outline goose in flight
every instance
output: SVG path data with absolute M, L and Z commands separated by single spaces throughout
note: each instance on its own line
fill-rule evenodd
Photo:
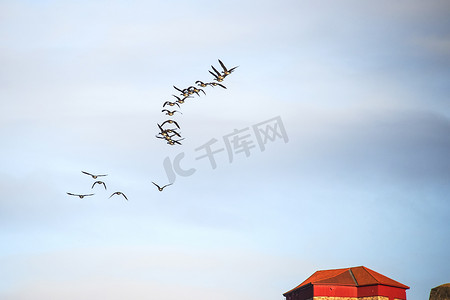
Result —
M 161 187 L 157 184 L 154 182 L 152 182 L 158 189 L 160 192 L 163 191 L 164 188 L 173 184 L 174 183 L 170 183 L 165 185 Z
M 105 190 L 107 190 L 105 182 L 101 181 L 95 181 L 92 186 L 91 189 L 93 189 L 96 184 L 99 184 L 104 186 Z
M 166 101 L 163 105 L 164 108 L 166 105 L 172 106 L 177 105 L 179 107 L 181 106 L 176 102 L 174 102 Z
M 227 69 L 226 67 L 220 59 L 218 59 L 219 62 L 223 70 L 223 72 L 222 72 L 224 77 L 225 77 L 233 72 L 238 66 L 236 66 L 230 69 Z
M 171 124 L 175 124 L 178 129 L 180 129 L 180 128 L 177 122 L 173 120 L 169 120 L 171 119 L 165 121 L 160 125 L 162 126 L 167 123 Z
M 83 198 L 88 196 L 92 196 L 95 194 L 75 194 L 67 192 L 68 195 L 80 197 L 78 198 L 83 199 Z
M 175 112 L 178 112 L 182 114 L 181 112 L 176 110 L 170 111 L 166 109 L 164 109 L 161 111 L 166 113 L 166 115 L 173 116 Z
M 111 195 L 109 198 L 110 198 L 115 195 L 122 195 L 128 202 L 128 199 L 124 193 L 118 191 L 116 192 L 115 192 L 112 194 Z
M 84 171 L 80 171 L 83 173 L 90 176 L 94 179 L 98 179 L 96 178 L 103 176 L 107 176 L 107 174 L 101 175 L 95 175 Z

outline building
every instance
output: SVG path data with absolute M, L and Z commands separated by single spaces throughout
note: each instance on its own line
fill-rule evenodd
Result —
M 430 294 L 429 300 L 446 300 L 450 299 L 450 283 L 446 283 L 431 289 Z
M 406 300 L 406 291 L 409 287 L 363 266 L 357 267 L 317 271 L 302 283 L 296 287 L 283 294 L 287 300 L 398 300 L 396 299 Z

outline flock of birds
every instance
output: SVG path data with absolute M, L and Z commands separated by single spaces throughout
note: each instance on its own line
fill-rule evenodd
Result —
M 173 102 L 169 101 L 164 102 L 162 111 L 165 115 L 172 116 L 176 113 L 182 114 L 180 111 L 167 109 L 166 106 L 171 107 L 176 106 L 180 109 L 180 104 L 184 104 L 187 98 L 192 98 L 193 93 L 200 97 L 200 91 L 206 96 L 206 92 L 202 88 L 209 86 L 214 87 L 218 86 L 225 89 L 227 88 L 222 84 L 223 80 L 235 70 L 238 66 L 228 69 L 219 58 L 218 61 L 223 71 L 218 71 L 215 67 L 211 65 L 212 71 L 210 69 L 209 72 L 214 77 L 212 82 L 203 82 L 198 80 L 195 82 L 196 86 L 190 86 L 184 89 L 180 89 L 175 86 L 172 86 L 180 93 L 180 95 L 171 95 L 177 99 Z M 180 141 L 184 140 L 178 131 L 180 128 L 179 124 L 174 119 L 168 119 L 161 123 L 162 124 L 157 123 L 159 131 L 155 138 L 164 139 L 168 145 L 181 144 Z M 97 185 L 103 186 L 104 190 L 108 190 L 105 182 L 101 180 L 96 180 L 100 177 L 108 176 L 105 174 L 96 175 L 85 171 L 81 171 L 82 173 L 90 176 L 95 180 L 90 188 L 93 189 Z M 67 192 L 68 195 L 78 197 L 81 199 L 95 195 L 94 193 L 80 194 Z M 122 197 L 128 201 L 127 195 L 120 191 L 116 191 L 109 196 L 109 198 L 117 195 Z M 157 188 L 161 192 L 167 187 L 174 183 L 170 183 L 162 186 L 152 182 Z M 163 128 L 167 124 L 173 124 L 177 128 Z
M 108 175 L 106 174 L 96 175 L 85 171 L 80 171 L 83 173 L 90 176 L 95 180 L 96 180 L 92 185 L 91 189 L 93 189 L 97 184 L 99 185 L 103 185 L 104 189 L 107 190 L 106 184 L 104 181 L 98 180 L 97 181 L 98 177 L 103 177 Z M 76 194 L 68 192 L 67 193 L 68 195 L 80 197 L 78 198 L 82 199 L 85 197 L 96 195 L 94 193 L 84 194 Z M 117 191 L 113 193 L 112 193 L 109 198 L 113 197 L 115 195 L 119 195 L 123 196 L 128 202 L 128 198 L 123 192 Z
M 91 176 L 96 181 L 92 183 L 91 190 L 92 188 L 93 190 L 96 185 L 102 185 L 106 191 L 107 189 L 106 184 L 103 180 L 98 180 L 97 181 L 98 177 L 103 177 L 108 175 L 106 174 L 98 174 L 100 175 L 90 173 L 85 171 L 80 171 L 84 174 Z M 83 199 L 85 197 L 93 196 L 96 194 L 94 193 L 83 194 L 79 194 L 68 192 L 67 193 L 68 195 L 73 196 L 80 197 L 78 198 Z M 120 191 L 117 191 L 112 193 L 109 197 L 110 198 L 116 195 L 124 196 L 123 197 L 124 199 L 128 201 L 127 197 L 124 193 Z M 167 184 L 163 186 L 160 186 L 154 182 L 152 182 L 157 188 L 160 192 L 166 187 L 171 185 L 172 183 Z
M 219 58 L 218 61 L 223 71 L 218 71 L 215 67 L 211 65 L 212 71 L 210 69 L 209 72 L 214 77 L 212 82 L 203 82 L 199 80 L 195 81 L 195 86 L 190 86 L 183 89 L 173 86 L 180 94 L 178 95 L 172 95 L 177 100 L 173 101 L 165 101 L 163 104 L 163 108 L 162 112 L 169 116 L 174 116 L 175 113 L 183 114 L 177 110 L 170 110 L 164 107 L 176 107 L 181 108 L 180 104 L 184 104 L 186 100 L 194 95 L 200 96 L 200 92 L 206 95 L 206 92 L 201 88 L 209 86 L 215 87 L 218 86 L 225 89 L 227 88 L 221 82 L 237 68 L 238 66 L 228 69 Z M 184 140 L 178 131 L 180 128 L 179 124 L 174 119 L 168 119 L 161 123 L 162 124 L 157 123 L 159 131 L 155 138 L 164 139 L 168 145 L 173 145 L 177 144 L 181 145 L 180 141 Z M 177 128 L 163 128 L 167 124 L 173 124 Z

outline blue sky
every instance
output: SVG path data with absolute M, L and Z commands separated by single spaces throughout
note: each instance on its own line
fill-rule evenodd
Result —
M 450 134 L 449 74 L 450 60 L 450 5 L 445 1 L 243 1 L 0 1 L 0 166 L 0 270 L 0 299 L 180 299 L 284 299 L 283 294 L 318 270 L 363 265 L 411 287 L 407 292 L 408 300 L 427 299 L 430 289 L 450 280 L 449 254 Z M 228 89 L 206 87 L 206 95 L 189 99 L 181 106 L 182 115 L 175 116 L 185 141 L 173 147 L 156 138 L 157 124 L 165 120 L 161 105 L 176 93 L 172 86 L 187 87 L 197 80 L 212 81 L 208 69 L 220 58 L 228 67 L 239 66 L 224 82 Z M 198 149 L 215 138 L 214 150 L 226 147 L 224 137 L 238 129 L 253 146 L 248 155 L 233 152 L 231 163 L 226 149 L 216 154 L 214 170 Z M 287 142 L 280 137 L 268 140 L 262 152 L 252 126 L 278 117 L 286 131 Z M 179 168 L 196 170 L 190 177 L 175 172 L 175 183 L 160 193 L 151 182 L 166 184 L 170 178 L 163 163 L 183 155 Z M 80 172 L 104 173 L 108 191 L 91 186 L 94 180 Z M 83 199 L 67 196 L 66 192 L 96 194 Z M 115 191 L 124 191 L 130 202 L 116 196 L 108 198 Z

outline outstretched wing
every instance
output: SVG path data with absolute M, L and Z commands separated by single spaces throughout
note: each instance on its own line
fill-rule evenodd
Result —
M 166 185 L 165 185 L 162 187 L 163 189 L 168 186 L 172 185 L 174 183 L 170 183 Z
M 209 70 L 209 73 L 213 75 L 216 79 L 218 79 L 217 75 L 212 72 Z
M 224 64 L 223 63 L 219 58 L 218 60 L 219 62 L 225 73 L 226 72 L 228 71 Z

